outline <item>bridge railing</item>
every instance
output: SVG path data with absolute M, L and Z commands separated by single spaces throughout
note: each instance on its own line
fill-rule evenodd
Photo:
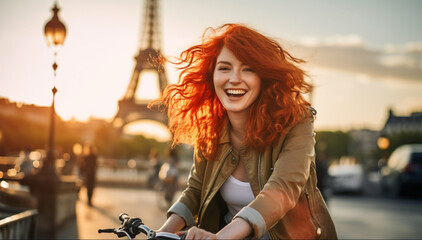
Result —
M 1 205 L 0 208 L 0 239 L 36 239 L 36 232 L 37 216 L 38 212 L 36 209 L 22 210 L 20 212 L 16 209 L 13 209 L 7 206 Z
M 98 167 L 97 172 L 97 181 L 100 185 L 111 186 L 124 186 L 141 187 L 145 187 L 148 178 L 151 173 L 151 166 L 149 165 L 147 160 L 124 160 L 108 159 L 100 158 Z M 179 164 L 179 186 L 185 186 L 190 167 L 191 162 L 181 161 Z

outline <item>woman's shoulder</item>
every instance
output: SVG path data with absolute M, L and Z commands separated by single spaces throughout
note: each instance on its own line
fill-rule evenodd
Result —
M 291 134 L 292 131 L 297 131 L 297 129 L 306 128 L 307 128 L 311 127 L 313 132 L 313 124 L 316 118 L 317 111 L 311 106 L 307 106 L 307 111 L 299 121 L 294 124 L 290 125 L 286 130 L 284 135 L 288 135 Z
M 313 133 L 314 131 L 314 122 L 316 118 L 317 111 L 313 107 L 309 106 L 307 108 L 308 113 L 303 116 L 302 120 L 291 126 L 290 127 L 286 134 L 287 135 L 293 135 L 291 134 L 297 135 L 294 133 L 301 133 L 304 131 Z
M 302 120 L 294 124 L 289 126 L 284 133 L 279 136 L 278 140 L 274 142 L 273 146 L 273 149 L 276 149 L 282 146 L 287 138 L 290 138 L 295 136 L 304 135 L 314 135 L 314 121 L 316 117 L 317 111 L 312 107 L 310 106 L 306 109 L 308 109 L 308 114 L 305 114 Z

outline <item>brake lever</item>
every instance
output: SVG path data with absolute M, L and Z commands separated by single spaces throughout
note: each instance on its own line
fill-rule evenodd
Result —
M 98 233 L 112 233 L 116 234 L 119 238 L 127 236 L 125 237 L 128 237 L 129 239 L 133 239 L 130 236 L 125 230 L 121 229 L 117 229 L 117 230 L 113 228 L 108 228 L 110 229 L 98 229 Z
M 128 233 L 124 230 L 122 229 L 120 229 L 115 232 L 115 233 L 119 238 L 127 236 L 126 237 L 130 240 L 132 240 L 132 238 L 129 233 Z

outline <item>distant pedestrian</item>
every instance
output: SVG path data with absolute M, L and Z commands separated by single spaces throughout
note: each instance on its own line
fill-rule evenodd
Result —
M 150 151 L 149 155 L 149 159 L 148 159 L 150 167 L 149 172 L 149 174 L 147 182 L 147 186 L 149 189 L 153 189 L 158 179 L 158 175 L 162 164 L 160 160 L 159 155 L 157 149 L 153 148 Z
M 165 189 L 165 200 L 170 204 L 173 200 L 173 198 L 178 188 L 178 182 L 179 174 L 178 165 L 179 159 L 177 151 L 173 148 L 174 149 L 170 149 L 168 153 L 167 162 L 162 165 L 159 172 L 159 177 L 162 182 L 163 182 Z
M 17 159 L 16 165 L 19 165 L 20 171 L 21 172 L 25 174 L 25 176 L 31 175 L 33 170 L 33 165 L 31 160 L 29 156 L 31 152 L 30 148 L 25 148 L 25 149 L 21 157 Z
M 327 193 L 329 176 L 328 173 L 328 161 L 326 157 L 325 153 L 321 152 L 316 154 L 316 158 L 315 163 L 316 167 L 317 185 L 317 186 L 321 193 L 327 205 L 328 205 L 328 195 Z
M 83 172 L 84 176 L 83 177 L 85 186 L 87 191 L 88 205 L 92 207 L 92 198 L 94 190 L 96 183 L 96 178 L 97 160 L 97 156 L 95 152 L 94 146 L 90 146 L 89 150 L 89 154 L 84 157 L 83 168 Z

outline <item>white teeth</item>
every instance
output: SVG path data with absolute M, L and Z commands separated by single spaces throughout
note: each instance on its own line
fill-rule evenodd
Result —
M 242 95 L 246 93 L 246 92 L 245 90 L 235 89 L 229 89 L 225 91 L 228 92 L 226 93 L 233 95 Z

